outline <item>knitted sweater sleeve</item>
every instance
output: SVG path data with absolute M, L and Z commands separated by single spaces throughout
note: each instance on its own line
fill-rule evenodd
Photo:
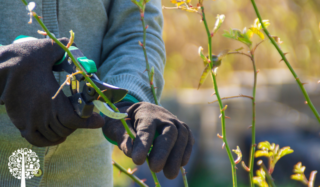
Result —
M 139 46 L 138 42 L 143 40 L 143 30 L 138 7 L 129 0 L 115 0 L 111 2 L 108 11 L 108 23 L 106 32 L 103 41 L 101 62 L 98 73 L 101 80 L 110 84 L 123 88 L 128 89 L 130 94 L 140 101 L 144 101 L 154 103 L 153 97 L 148 80 L 148 74 L 145 70 L 146 68 L 146 64 L 143 51 L 141 46 Z M 164 43 L 162 39 L 162 32 L 163 20 L 161 4 L 161 0 L 152 0 L 146 5 L 145 18 L 146 24 L 148 27 L 146 37 L 146 46 L 150 68 L 154 67 L 155 72 L 154 79 L 154 85 L 157 87 L 156 92 L 157 97 L 160 98 L 164 83 L 163 76 L 165 61 L 165 52 Z

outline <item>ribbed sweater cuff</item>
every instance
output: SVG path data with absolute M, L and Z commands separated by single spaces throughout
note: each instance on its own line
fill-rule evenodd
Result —
M 122 75 L 113 76 L 112 78 L 108 78 L 107 82 L 112 85 L 122 88 L 126 89 L 128 90 L 130 95 L 131 95 L 137 99 L 141 102 L 142 101 L 153 103 L 155 103 L 154 100 L 152 92 L 150 86 L 147 82 L 141 81 L 141 79 L 129 74 L 120 74 Z

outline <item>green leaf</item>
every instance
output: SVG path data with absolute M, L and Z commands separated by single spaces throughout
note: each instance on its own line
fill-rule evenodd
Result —
M 291 179 L 294 180 L 300 181 L 304 181 L 305 177 L 305 175 L 303 174 L 293 174 L 292 176 L 291 174 Z
M 255 152 L 255 156 L 256 158 L 259 157 L 271 157 L 272 156 L 272 152 L 268 152 L 267 150 L 258 150 Z
M 262 28 L 262 27 L 258 18 L 256 18 L 254 22 L 254 25 L 251 27 L 254 27 L 258 29 L 259 30 L 263 29 Z M 270 25 L 270 21 L 268 20 L 262 20 L 262 22 L 266 28 Z
M 288 146 L 286 147 L 281 148 L 278 154 L 278 159 L 279 159 L 286 155 L 290 154 L 294 152 L 294 150 L 293 150 Z
M 184 2 L 186 1 L 178 0 L 171 0 L 171 3 L 176 4 L 177 7 L 178 5 L 178 7 L 186 3 Z
M 265 149 L 270 150 L 271 146 L 269 142 L 267 141 L 263 142 L 260 142 L 258 145 L 258 149 Z
M 135 4 L 141 9 L 143 9 L 143 1 L 141 0 L 139 2 L 136 0 L 130 0 Z
M 251 27 L 251 29 L 250 27 L 248 31 L 250 31 L 255 34 L 259 36 L 262 40 L 264 40 L 264 36 L 262 32 L 256 28 L 255 27 Z
M 207 64 L 202 74 L 198 85 L 198 90 L 202 84 L 203 84 L 207 77 L 210 71 L 210 67 L 209 64 Z
M 294 171 L 293 169 L 294 173 L 299 173 L 303 174 L 306 168 L 307 167 L 303 166 L 301 162 L 298 162 L 294 167 Z
M 249 38 L 246 34 L 247 33 L 242 33 L 240 30 L 236 29 L 231 29 L 230 32 L 226 31 L 223 34 L 224 38 L 225 37 L 239 41 L 243 43 L 249 47 L 253 44 L 252 43 Z
M 203 48 L 200 46 L 198 50 L 198 53 L 201 58 L 202 59 L 205 66 L 208 64 L 208 60 L 203 53 Z
M 239 51 L 243 50 L 245 48 L 241 47 L 237 49 L 234 50 L 238 52 Z
M 225 19 L 225 15 L 217 15 L 215 25 L 213 29 L 213 34 L 217 32 L 217 31 L 221 26 Z

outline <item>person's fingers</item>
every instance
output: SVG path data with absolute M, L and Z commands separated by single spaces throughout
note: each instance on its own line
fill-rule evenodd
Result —
M 50 126 L 53 131 L 61 137 L 66 137 L 71 134 L 71 133 L 75 131 L 75 129 L 71 129 L 64 126 L 60 121 L 58 116 L 57 115 L 52 117 L 54 118 L 51 121 Z
M 52 142 L 47 139 L 38 131 L 33 131 L 23 130 L 25 131 L 21 131 L 21 135 L 31 144 L 35 146 L 40 147 L 51 146 L 59 144 L 65 141 L 66 138 L 63 138 L 55 142 Z
M 146 120 L 140 119 L 136 119 L 135 122 L 134 126 L 136 127 L 136 137 L 134 141 L 132 153 L 132 159 L 135 164 L 140 165 L 144 163 L 146 159 L 148 153 L 153 141 L 156 130 L 156 125 L 152 124 L 151 120 L 145 119 Z
M 117 144 L 118 142 L 118 147 L 123 151 L 126 156 L 131 157 L 132 157 L 133 143 L 133 141 L 127 133 L 125 133 L 119 138 L 118 139 Z
M 183 155 L 182 159 L 181 166 L 183 166 L 187 165 L 188 162 L 192 152 L 192 148 L 194 144 L 195 141 L 191 131 L 188 126 L 184 124 L 184 125 L 188 130 L 188 142 Z
M 37 59 L 40 61 L 45 61 L 53 63 L 50 65 L 53 65 L 57 62 L 64 56 L 65 52 L 59 45 L 52 40 L 50 39 L 42 39 L 33 41 L 31 41 L 36 43 L 32 46 L 35 46 L 37 55 Z M 60 38 L 59 40 L 62 44 L 67 45 L 69 40 L 68 38 Z
M 50 126 L 50 124 L 38 124 L 40 125 L 34 124 L 35 125 L 38 127 L 38 131 L 48 140 L 51 142 L 55 142 L 61 139 L 63 137 L 61 137 L 54 132 Z
M 189 132 L 187 128 L 182 124 L 178 121 L 175 122 L 175 123 L 178 130 L 178 136 L 174 146 L 171 151 L 169 156 L 163 169 L 164 174 L 168 179 L 172 179 L 176 178 L 179 173 L 179 171 L 181 164 L 183 155 L 185 151 L 185 149 L 187 145 L 188 136 Z
M 164 167 L 167 161 L 167 159 L 171 151 L 174 146 L 177 139 L 178 133 L 178 131 L 175 125 L 171 122 L 167 122 L 167 125 L 162 129 L 161 133 L 154 141 L 152 150 L 149 156 L 149 165 L 151 170 L 155 172 L 160 172 Z
M 90 117 L 85 119 L 78 116 L 75 111 L 71 103 L 67 97 L 62 93 L 59 93 L 55 99 L 53 100 L 53 104 L 57 106 L 54 108 L 58 108 L 57 113 L 59 119 L 62 125 L 70 129 L 85 128 L 101 128 L 105 123 L 104 118 L 100 115 L 96 113 L 93 113 Z
M 127 133 L 123 125 L 120 120 L 117 120 L 109 118 L 110 117 L 105 117 L 106 124 L 105 122 L 105 124 L 102 128 L 104 135 L 108 137 L 111 140 L 117 142 L 117 144 L 120 150 L 122 150 L 126 156 L 131 157 L 132 152 L 133 148 L 133 141 Z M 135 137 L 135 133 L 134 130 L 132 128 L 130 120 L 126 120 L 127 124 L 130 129 L 130 130 L 134 135 Z

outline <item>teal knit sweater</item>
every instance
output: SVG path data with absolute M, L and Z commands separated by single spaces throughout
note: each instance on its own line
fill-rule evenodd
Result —
M 129 94 L 141 101 L 154 102 L 150 89 L 147 74 L 143 72 L 146 68 L 143 52 L 138 43 L 143 36 L 139 10 L 130 0 L 92 0 L 88 1 L 70 0 L 33 0 L 36 4 L 35 12 L 42 16 L 44 22 L 50 31 L 57 37 L 69 37 L 69 30 L 73 30 L 75 34 L 75 42 L 85 55 L 96 62 L 100 79 L 110 84 L 129 90 Z M 111 160 L 112 146 L 104 137 L 101 129 L 79 129 L 69 136 L 65 142 L 56 146 L 46 147 L 37 147 L 30 144 L 21 136 L 19 130 L 11 123 L 4 106 L 0 104 L 0 185 L 5 187 L 20 186 L 20 181 L 12 176 L 8 169 L 8 157 L 16 150 L 22 148 L 32 149 L 39 156 L 42 175 L 25 181 L 27 186 L 112 186 L 112 169 Z M 160 98 L 164 82 L 162 75 L 164 70 L 165 56 L 164 44 L 161 37 L 163 21 L 160 0 L 151 0 L 147 6 L 145 16 L 148 27 L 147 32 L 147 49 L 150 66 L 155 68 L 155 77 L 156 95 Z M 29 17 L 23 3 L 19 0 L 0 0 L 0 44 L 9 45 L 18 35 L 26 35 L 41 38 L 42 36 L 37 34 L 37 30 L 42 30 L 36 22 L 28 25 Z M 56 73 L 57 82 L 63 83 L 66 73 Z M 70 94 L 67 87 L 64 91 L 66 95 Z M 42 91 L 37 88 L 33 88 L 37 91 Z

